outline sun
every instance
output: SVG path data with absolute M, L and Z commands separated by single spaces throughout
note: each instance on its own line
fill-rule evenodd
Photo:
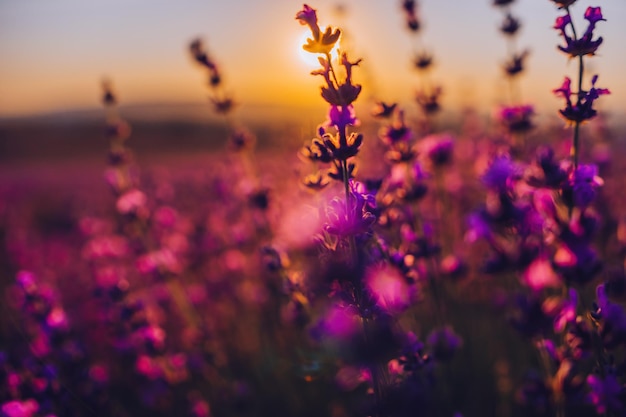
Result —
M 296 46 L 298 53 L 298 58 L 307 68 L 312 70 L 320 67 L 320 64 L 318 60 L 319 57 L 323 57 L 323 54 L 316 54 L 305 51 L 302 46 L 307 43 L 307 38 L 311 38 L 311 32 L 307 29 L 302 32 L 301 36 L 298 37 Z M 339 39 L 333 48 L 330 53 L 333 61 L 337 59 L 340 42 L 341 39 Z M 323 33 L 326 27 L 320 27 L 320 31 Z

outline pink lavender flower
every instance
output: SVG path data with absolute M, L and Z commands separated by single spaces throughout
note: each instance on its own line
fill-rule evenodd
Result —
M 344 130 L 348 126 L 353 126 L 357 124 L 358 120 L 355 113 L 353 105 L 343 106 L 338 106 L 332 105 L 329 110 L 327 124 L 329 126 L 335 127 L 338 131 Z
M 0 409 L 2 411 L 2 415 L 8 417 L 31 417 L 35 415 L 39 408 L 39 404 L 35 400 L 31 399 L 27 399 L 22 401 L 16 400 L 10 401 L 3 404 Z
M 569 182 L 563 192 L 570 194 L 575 207 L 585 208 L 592 203 L 596 195 L 596 189 L 604 184 L 603 180 L 598 175 L 598 168 L 594 165 L 580 165 L 576 170 L 572 172 Z
M 522 172 L 522 168 L 519 164 L 515 162 L 507 155 L 502 155 L 494 158 L 487 169 L 481 177 L 481 180 L 488 189 L 501 193 L 507 193 L 511 188 L 513 183 L 521 177 Z
M 612 349 L 622 344 L 626 343 L 626 313 L 621 305 L 610 301 L 605 290 L 605 284 L 601 284 L 596 289 L 596 295 L 597 303 L 594 304 L 596 310 L 591 313 L 594 319 L 599 325 L 599 333 L 604 345 L 608 349 Z

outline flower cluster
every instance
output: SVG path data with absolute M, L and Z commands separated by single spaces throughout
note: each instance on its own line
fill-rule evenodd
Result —
M 610 94 L 610 90 L 603 88 L 596 88 L 595 85 L 599 75 L 594 75 L 591 82 L 591 88 L 587 91 L 583 91 L 576 93 L 572 92 L 571 87 L 571 79 L 566 76 L 560 88 L 553 90 L 553 93 L 565 99 L 566 104 L 565 108 L 559 110 L 560 114 L 567 120 L 573 124 L 582 123 L 591 119 L 597 115 L 597 111 L 593 107 L 594 102 L 602 95 L 606 95 Z M 577 97 L 575 102 L 572 101 L 572 95 Z
M 602 21 L 606 21 L 602 15 L 600 7 L 589 7 L 585 12 L 584 17 L 588 22 L 587 28 L 582 36 L 578 38 L 576 36 L 571 16 L 569 12 L 565 15 L 558 17 L 555 22 L 554 28 L 560 31 L 562 36 L 565 41 L 565 46 L 558 46 L 558 49 L 572 57 L 578 57 L 586 55 L 594 55 L 597 50 L 604 40 L 601 36 L 594 39 L 594 32 L 597 22 Z M 572 27 L 572 35 L 568 34 L 566 28 Z

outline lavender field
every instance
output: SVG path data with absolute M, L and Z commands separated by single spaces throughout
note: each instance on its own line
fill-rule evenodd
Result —
M 275 107 L 263 107 L 263 117 L 246 117 L 235 80 L 222 63 L 209 33 L 179 46 L 204 82 L 196 87 L 209 99 L 201 108 L 149 108 L 150 120 L 126 104 L 114 76 L 94 81 L 93 89 L 102 107 L 68 123 L 63 117 L 0 120 L 0 417 L 257 417 L 405 417 L 626 416 L 626 125 L 601 103 L 615 94 L 593 62 L 602 59 L 604 25 L 620 25 L 598 5 L 581 0 L 542 0 L 553 6 L 554 51 L 576 76 L 555 73 L 553 109 L 545 115 L 524 98 L 530 50 L 524 47 L 516 0 L 492 0 L 490 6 L 498 25 L 491 30 L 507 52 L 498 66 L 503 81 L 499 105 L 488 109 L 467 106 L 456 112 L 446 110 L 447 79 L 440 76 L 436 45 L 428 45 L 427 31 L 434 25 L 417 0 L 405 0 L 388 3 L 414 48 L 405 52 L 412 71 L 414 99 L 406 103 L 380 92 L 367 91 L 365 62 L 346 45 L 343 28 L 312 5 L 294 4 L 292 25 L 308 30 L 301 50 L 316 65 L 309 76 L 319 84 L 306 93 L 318 104 L 305 114 L 270 116 Z M 211 114 L 211 123 L 192 121 L 198 112 Z M 172 111 L 194 115 L 181 119 L 162 117 Z

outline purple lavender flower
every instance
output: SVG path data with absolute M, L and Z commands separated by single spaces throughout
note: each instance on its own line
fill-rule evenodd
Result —
M 489 166 L 481 177 L 481 181 L 490 190 L 500 193 L 507 193 L 512 188 L 512 184 L 521 177 L 522 169 L 520 165 L 512 160 L 508 155 L 502 155 L 494 158 Z
M 576 170 L 571 172 L 568 180 L 563 186 L 562 191 L 564 199 L 574 207 L 584 209 L 590 205 L 595 199 L 597 189 L 604 184 L 603 180 L 598 176 L 598 168 L 594 165 L 591 164 L 587 165 L 580 165 Z
M 376 221 L 376 217 L 366 209 L 366 198 L 362 195 L 356 193 L 352 189 L 351 194 L 354 200 L 351 204 L 351 208 L 350 213 L 346 211 L 346 202 L 338 198 L 332 199 L 327 208 L 327 224 L 325 228 L 328 233 L 344 237 L 353 236 L 370 232 L 371 225 Z
M 506 106 L 499 109 L 498 118 L 505 128 L 511 133 L 523 133 L 529 131 L 534 127 L 530 118 L 534 115 L 534 109 L 532 105 L 518 105 L 516 106 Z M 519 58 L 523 60 L 523 57 Z
M 578 39 L 570 37 L 566 32 L 566 26 L 572 24 L 570 15 L 561 16 L 556 19 L 554 28 L 560 31 L 566 43 L 566 46 L 558 46 L 558 49 L 573 57 L 588 55 L 594 55 L 597 50 L 603 41 L 603 37 L 593 38 L 593 33 L 597 21 L 606 21 L 602 16 L 600 7 L 589 7 L 586 11 L 584 17 L 589 23 L 585 33 Z
M 358 120 L 355 113 L 353 105 L 343 106 L 339 106 L 331 105 L 329 110 L 328 117 L 327 125 L 334 127 L 339 131 L 344 130 L 348 126 L 353 126 L 357 124 Z
M 591 119 L 596 116 L 597 112 L 593 107 L 593 102 L 602 95 L 611 94 L 608 89 L 594 87 L 598 77 L 596 74 L 592 79 L 592 88 L 587 92 L 579 92 L 577 102 L 573 103 L 570 97 L 574 94 L 571 90 L 571 79 L 566 76 L 561 87 L 552 91 L 558 96 L 562 96 L 566 101 L 566 108 L 559 110 L 559 111 L 564 118 L 573 123 L 581 123 Z
M 594 320 L 596 320 L 599 326 L 599 334 L 606 349 L 613 349 L 618 346 L 626 343 L 626 313 L 621 305 L 614 303 L 609 300 L 605 290 L 605 284 L 601 284 L 596 289 L 596 293 L 597 303 L 594 304 L 595 310 L 591 313 Z
M 519 19 L 515 18 L 508 12 L 506 16 L 500 27 L 500 31 L 504 34 L 508 36 L 512 36 L 517 33 L 521 26 Z

